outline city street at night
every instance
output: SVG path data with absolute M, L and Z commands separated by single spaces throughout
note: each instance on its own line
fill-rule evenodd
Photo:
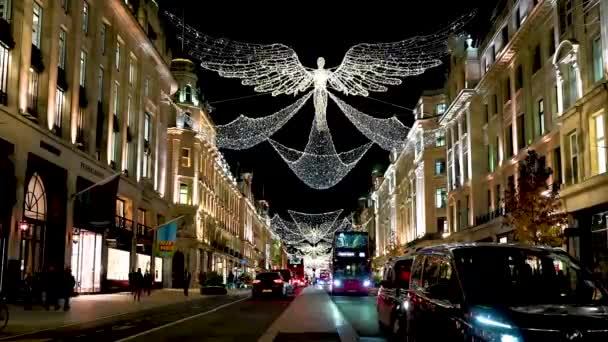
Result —
M 151 298 L 143 298 L 142 303 L 130 303 L 132 307 L 129 313 L 111 315 L 94 319 L 92 313 L 88 313 L 88 319 L 76 320 L 57 326 L 48 325 L 43 331 L 20 332 L 15 325 L 8 327 L 0 337 L 0 341 L 189 341 L 310 341 L 314 342 L 333 341 L 357 341 L 357 337 L 364 341 L 383 341 L 379 334 L 375 310 L 375 296 L 349 296 L 331 297 L 321 288 L 309 287 L 296 290 L 295 295 L 284 298 L 267 298 L 251 299 L 247 290 L 227 297 L 215 296 L 202 298 L 197 294 L 191 294 L 192 298 L 177 304 L 161 305 L 151 308 L 144 307 Z M 61 312 L 57 313 L 43 311 L 45 315 L 66 315 Z M 145 305 L 140 309 L 136 308 Z
M 608 0 L 492 0 L 327 2 L 244 2 L 203 0 L 0 0 L 0 341 L 259 342 L 329 342 L 446 341 L 469 342 L 608 341 Z

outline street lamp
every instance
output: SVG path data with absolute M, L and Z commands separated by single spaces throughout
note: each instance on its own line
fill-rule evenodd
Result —
M 26 221 L 23 220 L 19 222 L 19 227 L 21 231 L 26 232 L 29 228 L 29 223 Z

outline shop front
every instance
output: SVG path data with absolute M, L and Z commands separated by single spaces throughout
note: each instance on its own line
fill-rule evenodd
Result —
M 67 192 L 66 182 L 67 178 L 67 171 L 35 155 L 29 153 L 26 175 L 23 220 L 18 224 L 21 231 L 20 248 L 20 272 L 22 278 L 29 274 L 33 275 L 47 270 L 52 267 L 56 269 L 63 269 L 64 264 L 65 242 L 66 230 L 65 232 Z
M 107 249 L 107 271 L 105 279 L 105 285 L 102 291 L 121 291 L 129 288 L 129 280 L 131 253 L 133 242 L 133 232 L 132 228 L 133 222 L 121 216 L 116 216 L 116 226 L 109 229 L 106 234 L 105 242 Z
M 103 235 L 89 230 L 74 228 L 72 236 L 72 247 L 71 268 L 76 281 L 76 286 L 75 290 L 80 293 L 95 293 L 101 291 L 102 250 Z

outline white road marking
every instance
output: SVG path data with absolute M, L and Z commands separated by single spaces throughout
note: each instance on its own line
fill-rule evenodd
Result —
M 231 305 L 244 301 L 251 297 L 245 297 L 232 302 L 227 303 L 219 306 L 207 311 L 172 322 L 148 330 L 116 341 L 117 342 L 122 342 L 131 340 L 168 327 L 176 325 L 195 318 L 201 317 L 220 310 Z

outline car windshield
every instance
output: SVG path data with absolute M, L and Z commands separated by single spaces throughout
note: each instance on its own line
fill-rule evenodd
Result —
M 602 303 L 606 301 L 606 293 L 570 256 L 563 252 L 547 250 L 536 250 L 514 247 L 477 247 L 457 250 L 453 251 L 466 297 L 471 304 L 533 305 L 540 304 L 565 304 L 584 305 Z
M 291 272 L 288 270 L 281 270 L 280 272 L 282 276 L 285 280 L 285 281 L 289 281 L 291 278 Z
M 334 264 L 334 277 L 358 277 L 369 276 L 370 270 L 366 263 L 361 261 L 354 261 L 342 260 Z
M 261 273 L 256 276 L 256 279 L 259 280 L 270 280 L 279 279 L 280 277 L 281 276 L 277 273 L 273 273 L 275 272 L 271 273 Z

